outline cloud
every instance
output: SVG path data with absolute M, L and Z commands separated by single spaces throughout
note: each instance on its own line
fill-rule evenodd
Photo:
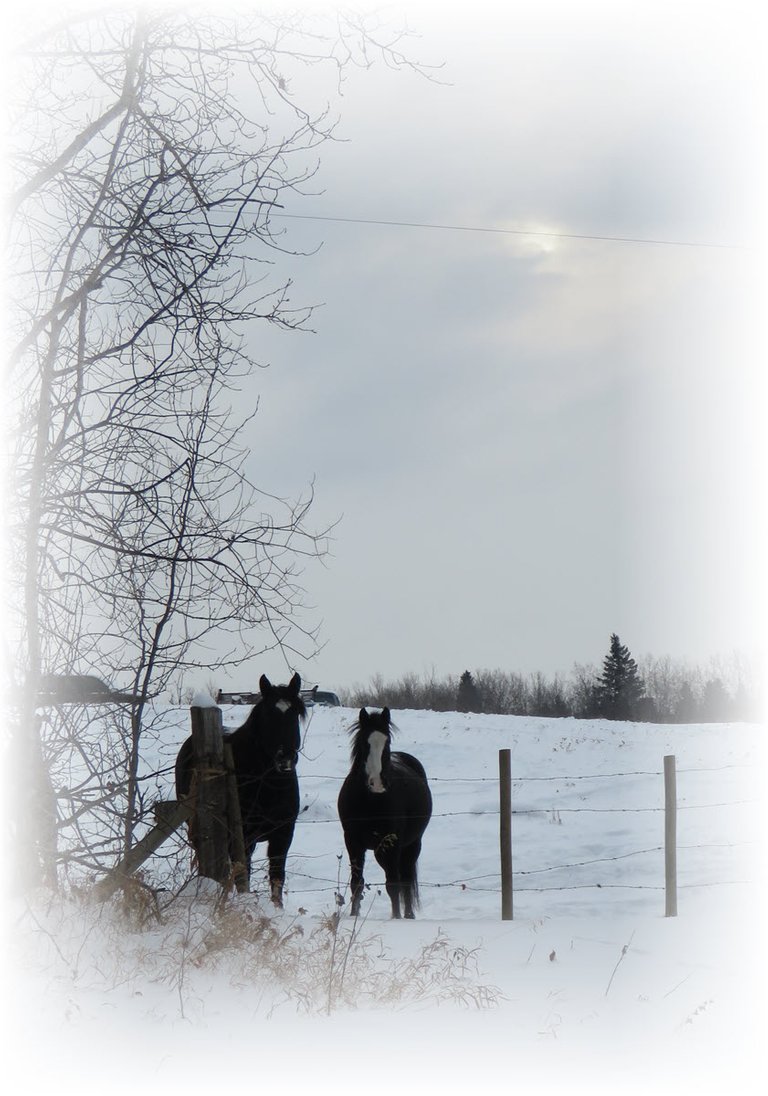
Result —
M 365 72 L 349 81 L 341 131 L 351 142 L 324 150 L 321 175 L 328 192 L 296 207 L 303 214 L 554 232 L 562 236 L 529 236 L 328 222 L 291 222 L 291 237 L 310 246 L 325 240 L 318 254 L 282 268 L 296 277 L 295 296 L 323 302 L 312 337 L 258 336 L 277 367 L 257 378 L 264 405 L 253 435 L 254 465 L 266 484 L 299 485 L 316 472 L 319 514 L 344 517 L 329 568 L 309 579 L 331 643 L 318 665 L 318 675 L 338 683 L 434 665 L 439 672 L 484 664 L 547 671 L 601 657 L 608 633 L 617 629 L 635 649 L 695 656 L 739 644 L 756 557 L 749 515 L 749 469 L 756 459 L 758 426 L 747 410 L 752 389 L 749 340 L 755 278 L 747 252 L 567 238 L 578 234 L 742 243 L 749 236 L 752 180 L 743 176 L 749 80 L 739 81 L 728 35 L 738 16 L 701 10 L 691 22 L 678 9 L 598 10 L 581 6 L 553 21 L 552 10 L 482 9 L 477 19 L 452 12 L 423 24 L 425 49 L 445 57 L 448 86 L 426 83 L 407 73 Z

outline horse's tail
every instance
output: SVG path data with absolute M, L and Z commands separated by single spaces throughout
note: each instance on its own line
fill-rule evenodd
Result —
M 420 901 L 418 879 L 418 857 L 420 849 L 420 843 L 415 854 L 408 857 L 405 866 L 405 871 L 402 871 L 403 865 L 401 860 L 401 897 L 405 902 L 409 896 L 414 909 L 420 909 Z
M 417 871 L 416 865 L 414 864 L 413 877 L 410 883 L 411 901 L 414 909 L 419 910 L 421 906 L 418 882 Z

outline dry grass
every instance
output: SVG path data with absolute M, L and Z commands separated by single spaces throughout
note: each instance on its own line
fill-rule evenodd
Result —
M 496 987 L 481 983 L 476 952 L 453 944 L 441 930 L 430 944 L 420 947 L 413 957 L 396 960 L 389 954 L 380 935 L 366 931 L 363 922 L 343 919 L 337 910 L 318 920 L 272 918 L 256 905 L 242 901 L 228 906 L 188 938 L 186 962 L 198 969 L 226 969 L 233 960 L 237 965 L 239 981 L 277 990 L 270 1010 L 288 1005 L 306 1013 L 329 1012 L 347 1008 L 405 1007 L 417 1003 L 452 1003 L 470 1008 L 488 1008 L 498 1003 L 502 994 Z
M 24 928 L 35 965 L 66 972 L 67 980 L 108 994 L 116 988 L 129 986 L 140 996 L 153 986 L 172 1003 L 175 996 L 180 1017 L 190 1020 L 216 988 L 247 989 L 249 1002 L 266 1015 L 286 1009 L 308 1014 L 332 1013 L 339 1010 L 365 1008 L 403 1009 L 416 1004 L 450 1004 L 473 1009 L 491 1008 L 501 1000 L 500 990 L 481 981 L 477 951 L 454 944 L 441 930 L 427 946 L 416 945 L 408 958 L 393 958 L 381 937 L 362 919 L 343 918 L 337 909 L 320 918 L 298 916 L 292 919 L 266 910 L 253 894 L 223 899 L 221 895 L 175 898 L 162 910 L 146 888 L 138 882 L 104 902 L 84 891 L 65 897 L 53 897 L 29 910 Z

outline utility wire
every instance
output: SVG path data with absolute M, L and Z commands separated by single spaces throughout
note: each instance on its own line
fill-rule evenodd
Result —
M 525 229 L 516 229 L 400 221 L 368 218 L 361 218 L 270 212 L 271 217 L 341 223 L 372 225 L 385 227 L 414 228 L 433 230 L 555 238 L 663 246 L 751 251 L 746 245 L 651 238 L 618 236 Z

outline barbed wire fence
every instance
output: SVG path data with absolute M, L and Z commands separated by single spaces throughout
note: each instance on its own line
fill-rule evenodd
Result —
M 593 890 L 664 892 L 665 882 L 659 860 L 664 852 L 660 829 L 653 820 L 665 812 L 661 790 L 662 766 L 646 765 L 620 767 L 614 761 L 611 771 L 516 774 L 512 782 L 513 800 L 510 812 L 515 841 L 514 894 L 563 894 L 561 905 L 569 903 L 567 894 Z M 430 829 L 426 836 L 419 883 L 424 895 L 443 893 L 445 907 L 471 917 L 471 910 L 486 909 L 503 890 L 499 846 L 491 830 L 501 815 L 497 791 L 500 775 L 489 772 L 486 754 L 477 767 L 484 771 L 429 776 L 435 799 L 434 823 L 444 827 L 440 837 L 464 848 L 455 874 L 443 853 L 429 861 Z M 725 761 L 721 765 L 687 764 L 676 771 L 687 785 L 675 809 L 681 816 L 711 814 L 712 818 L 692 826 L 694 840 L 678 845 L 682 858 L 681 890 L 754 884 L 753 855 L 739 852 L 760 846 L 751 825 L 728 813 L 760 802 L 740 792 L 747 786 L 737 778 L 704 780 L 710 794 L 697 793 L 696 775 L 736 773 L 756 766 Z M 287 893 L 299 900 L 337 901 L 346 892 L 347 862 L 334 799 L 348 770 L 344 760 L 309 756 L 307 726 L 301 745 L 306 767 L 299 777 L 305 801 L 288 861 Z M 122 832 L 116 822 L 126 789 L 116 768 L 92 786 L 74 763 L 64 772 L 57 791 L 61 812 L 62 871 L 77 884 L 109 872 L 122 852 Z M 137 820 L 137 834 L 152 824 L 153 804 L 173 796 L 173 770 L 177 745 L 174 734 L 147 751 L 145 768 L 138 775 L 142 815 Z M 140 873 L 149 887 L 169 895 L 180 890 L 195 870 L 184 826 L 154 852 Z M 551 864 L 540 835 L 530 842 L 526 821 L 538 819 L 559 823 L 572 818 L 575 824 L 555 842 L 561 853 Z M 258 845 L 253 861 L 252 884 L 259 897 L 268 861 Z M 605 839 L 600 836 L 601 823 L 596 824 L 585 847 L 575 819 L 605 819 Z M 629 799 L 621 784 L 637 780 Z M 707 862 L 695 853 L 707 850 L 714 855 Z M 569 833 L 574 837 L 568 853 L 562 855 Z M 627 819 L 611 828 L 610 818 Z M 634 827 L 629 818 L 648 819 Z M 720 784 L 736 794 L 715 791 Z M 96 725 L 100 747 L 104 729 Z M 382 884 L 371 882 L 368 890 L 378 890 Z
M 514 869 L 514 894 L 592 890 L 628 890 L 664 892 L 668 885 L 663 879 L 657 884 L 607 881 L 595 879 L 588 881 L 579 880 L 547 885 L 537 885 L 539 878 L 561 872 L 573 872 L 599 865 L 606 865 L 665 853 L 665 844 L 657 844 L 609 855 L 570 860 L 546 866 Z M 339 886 L 339 876 L 321 875 L 302 869 L 313 859 L 328 859 L 328 853 L 289 853 L 291 878 L 307 885 L 291 886 L 291 893 L 297 897 L 309 895 L 332 895 L 341 902 L 346 889 Z M 564 806 L 554 800 L 550 806 L 512 807 L 511 818 L 570 815 L 575 814 L 665 814 L 669 805 L 643 806 Z M 502 896 L 502 873 L 500 865 L 498 870 L 446 879 L 426 878 L 418 882 L 424 890 L 450 889 Z M 546 782 L 568 784 L 580 781 L 611 780 L 634 777 L 664 777 L 664 768 L 605 772 L 516 777 L 512 783 L 518 794 L 527 784 Z M 704 811 L 755 805 L 760 801 L 752 798 L 695 803 L 675 803 L 675 811 Z M 687 852 L 710 849 L 729 850 L 754 847 L 757 843 L 751 840 L 698 842 L 677 845 L 674 851 Z M 430 785 L 499 785 L 498 776 L 447 777 L 430 777 Z M 490 809 L 436 810 L 432 819 L 500 817 L 499 807 Z M 743 885 L 750 883 L 749 879 L 712 879 L 680 884 L 680 890 Z M 715 766 L 687 766 L 676 770 L 680 774 L 723 772 L 751 768 L 744 764 L 726 764 Z M 308 818 L 299 816 L 296 827 L 333 826 L 340 828 L 338 817 Z M 339 774 L 312 773 L 302 776 L 302 782 L 338 780 Z M 381 890 L 381 883 L 366 883 L 367 890 Z M 260 859 L 254 857 L 254 875 L 259 870 Z
M 648 838 L 647 825 L 638 828 L 639 846 L 627 848 L 624 840 L 612 855 L 588 855 L 575 844 L 575 856 L 563 857 L 554 864 L 530 864 L 531 853 L 540 853 L 541 844 L 527 843 L 525 834 L 515 833 L 515 853 L 521 857 L 511 875 L 515 894 L 569 892 L 592 890 L 664 891 L 668 881 L 654 881 L 643 859 L 664 854 L 666 846 Z M 487 895 L 501 895 L 504 881 L 498 845 L 493 849 L 488 819 L 500 820 L 503 812 L 501 802 L 488 792 L 500 784 L 500 775 L 486 773 L 474 775 L 429 775 L 435 798 L 434 820 L 449 823 L 455 818 L 464 831 L 456 842 L 471 846 L 475 838 L 468 838 L 464 820 L 486 820 L 480 839 L 483 847 L 475 873 L 445 877 L 426 868 L 419 883 L 423 891 L 475 892 L 487 904 Z M 568 794 L 586 782 L 602 784 L 630 779 L 657 780 L 664 775 L 664 768 L 651 766 L 597 771 L 518 775 L 511 782 L 515 801 L 509 805 L 510 822 L 547 817 L 558 824 L 568 817 L 655 816 L 665 813 L 668 806 L 641 802 L 636 805 L 568 804 Z M 337 903 L 346 890 L 340 879 L 346 875 L 341 827 L 335 809 L 335 796 L 326 785 L 303 809 L 297 821 L 297 837 L 289 853 L 289 891 L 299 900 L 307 896 L 332 896 Z M 155 854 L 152 876 L 166 876 L 161 886 L 170 882 L 175 862 L 177 880 L 182 873 L 185 859 L 191 871 L 193 866 L 183 834 L 179 832 L 159 856 Z M 712 801 L 675 803 L 675 812 L 726 811 L 755 801 L 737 797 Z M 327 767 L 336 772 L 303 772 L 300 779 L 303 791 L 323 783 L 339 788 L 347 770 L 335 763 Z M 139 778 L 151 799 L 152 786 L 159 797 L 172 781 L 173 764 L 158 765 Z M 336 831 L 323 852 L 302 851 L 301 833 L 330 827 Z M 723 773 L 751 767 L 744 764 L 726 763 L 718 765 L 689 765 L 679 768 L 680 775 Z M 737 840 L 688 843 L 679 847 L 682 853 L 705 849 L 743 849 L 754 842 Z M 559 786 L 548 802 L 525 802 L 525 788 L 549 784 Z M 467 809 L 452 805 L 451 791 L 470 792 L 478 788 L 480 804 Z M 724 886 L 746 882 L 740 879 L 692 880 L 688 871 L 682 888 Z M 612 877 L 598 869 L 610 866 L 635 864 L 643 865 L 634 881 L 623 870 Z M 258 854 L 253 857 L 252 884 L 258 889 L 260 876 L 266 874 L 267 858 Z M 307 761 L 318 762 L 307 754 L 308 726 L 304 732 L 301 751 Z M 314 839 L 304 842 L 304 848 L 320 848 Z M 324 861 L 320 871 L 310 869 L 317 861 Z M 368 890 L 379 889 L 382 884 L 368 883 Z M 595 795 L 591 788 L 577 798 Z M 312 817 L 317 806 L 322 817 Z M 567 793 L 558 801 L 560 791 Z

